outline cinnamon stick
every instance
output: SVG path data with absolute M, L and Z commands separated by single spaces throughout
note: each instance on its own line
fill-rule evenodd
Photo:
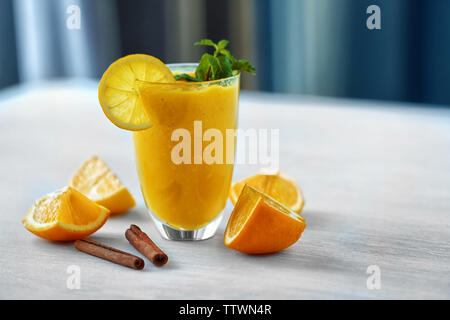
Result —
M 166 264 L 168 260 L 168 256 L 149 238 L 147 234 L 142 231 L 139 227 L 135 225 L 131 225 L 129 229 L 127 229 L 125 235 L 127 239 L 134 247 L 151 261 L 154 265 L 158 266 L 162 266 Z
M 138 257 L 131 254 L 99 243 L 90 239 L 83 239 L 79 240 L 76 240 L 74 244 L 75 248 L 81 251 L 100 258 L 125 266 L 135 269 L 139 270 L 143 269 L 145 264 L 144 260 Z

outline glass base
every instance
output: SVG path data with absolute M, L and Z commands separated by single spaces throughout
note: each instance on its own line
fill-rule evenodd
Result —
M 214 236 L 219 226 L 222 219 L 223 214 L 221 214 L 214 220 L 204 227 L 200 229 L 194 230 L 183 230 L 177 229 L 165 223 L 160 220 L 150 211 L 149 213 L 157 229 L 162 236 L 164 238 L 168 240 L 187 241 L 194 241 L 205 240 L 210 238 Z

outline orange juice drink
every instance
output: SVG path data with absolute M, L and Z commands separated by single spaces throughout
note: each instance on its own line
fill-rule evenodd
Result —
M 139 82 L 140 99 L 153 125 L 149 129 L 133 132 L 137 170 L 145 203 L 159 230 L 166 238 L 195 240 L 206 239 L 214 234 L 220 222 L 222 212 L 225 206 L 229 192 L 233 170 L 233 161 L 229 161 L 234 155 L 235 134 L 232 138 L 232 151 L 225 139 L 230 138 L 229 131 L 237 128 L 239 93 L 239 75 L 230 78 L 206 82 L 195 82 L 177 81 L 173 83 L 161 83 Z M 167 65 L 174 74 L 195 72 L 196 64 Z M 212 156 L 214 161 L 207 159 L 207 155 Z

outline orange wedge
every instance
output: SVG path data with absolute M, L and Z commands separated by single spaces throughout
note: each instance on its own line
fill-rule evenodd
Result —
M 70 187 L 65 187 L 34 202 L 34 203 L 22 221 L 26 229 L 40 237 L 52 241 L 67 241 L 79 239 L 88 236 L 96 231 L 103 226 L 109 216 L 109 210 L 101 206 L 90 200 L 81 193 Z
M 113 172 L 109 169 L 104 161 L 99 158 L 94 156 L 86 161 L 75 173 L 70 180 L 69 185 L 76 189 L 96 203 L 109 209 L 112 215 L 125 212 L 135 206 L 135 201 L 133 197 L 127 189 L 119 180 Z
M 143 54 L 134 54 L 122 58 L 114 62 L 105 72 L 100 82 L 98 89 L 98 99 L 107 118 L 117 126 L 123 129 L 134 131 L 146 129 L 151 126 L 151 122 L 143 105 L 139 96 L 138 85 L 140 81 L 163 83 L 175 82 L 174 76 L 168 67 L 158 59 L 152 56 Z
M 277 252 L 287 248 L 296 242 L 301 236 L 303 231 L 306 226 L 304 218 L 274 199 L 260 192 L 249 185 L 245 185 L 227 224 L 224 237 L 224 245 L 235 250 L 249 254 L 264 254 Z
M 292 178 L 284 174 L 278 172 L 277 174 L 258 174 L 235 183 L 231 188 L 229 197 L 234 206 L 235 205 L 243 189 L 245 184 L 247 184 L 277 200 L 295 212 L 300 213 L 304 206 L 305 201 L 301 190 Z

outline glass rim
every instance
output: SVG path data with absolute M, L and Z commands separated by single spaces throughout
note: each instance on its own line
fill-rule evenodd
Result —
M 135 81 L 140 83 L 152 85 L 171 86 L 195 86 L 212 85 L 235 80 L 240 78 L 241 73 L 238 71 L 232 71 L 237 73 L 230 77 L 225 78 L 216 80 L 204 81 L 198 82 L 178 81 L 166 83 L 162 82 L 154 82 L 136 79 Z M 195 69 L 198 65 L 198 63 L 171 63 L 166 65 L 170 70 L 173 74 L 173 68 L 178 67 L 190 67 Z

